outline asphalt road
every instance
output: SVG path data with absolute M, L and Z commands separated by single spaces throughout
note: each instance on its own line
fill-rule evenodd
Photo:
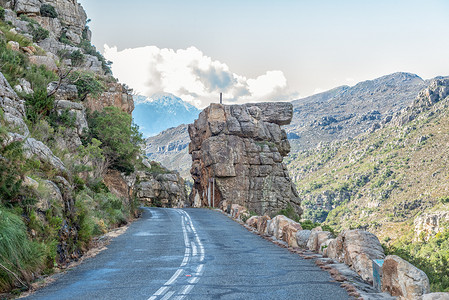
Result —
M 349 299 L 347 293 L 332 280 L 328 273 L 321 270 L 311 261 L 302 259 L 298 256 L 252 233 L 219 212 L 203 209 L 177 209 L 145 208 L 142 218 L 133 223 L 126 233 L 114 239 L 106 250 L 60 277 L 56 282 L 38 291 L 26 299 L 203 299 L 289 299 L 325 300 Z

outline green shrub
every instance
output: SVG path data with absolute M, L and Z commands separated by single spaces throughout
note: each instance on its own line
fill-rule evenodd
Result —
M 20 217 L 0 207 L 0 263 L 12 272 L 10 272 L 0 267 L 0 292 L 8 290 L 15 287 L 20 287 L 21 284 L 16 280 L 15 275 L 25 282 L 30 282 L 33 278 L 33 273 L 37 272 L 43 268 L 43 256 L 42 247 L 37 243 L 30 241 L 27 235 L 27 230 L 25 225 Z
M 449 196 L 443 196 L 444 197 L 441 197 L 437 200 L 442 204 L 444 204 L 449 203 Z
M 5 21 L 5 9 L 2 7 L 0 7 L 0 20 Z
M 19 142 L 13 142 L 6 146 L 0 148 L 0 196 L 1 202 L 5 205 L 9 205 L 14 202 L 16 202 L 16 200 L 19 195 L 22 185 L 22 181 L 20 176 L 22 172 L 21 171 L 20 165 L 17 164 L 16 159 L 20 159 L 22 156 L 22 144 Z
M 64 30 L 61 34 L 61 35 L 59 39 L 60 42 L 65 44 L 73 46 L 73 43 L 69 40 L 67 36 L 67 32 L 65 31 Z
M 54 108 L 54 96 L 48 97 L 46 87 L 41 87 L 35 88 L 33 95 L 26 95 L 25 99 L 26 109 L 26 113 L 27 119 L 33 123 L 35 123 L 44 117 L 47 117 Z
M 18 82 L 18 78 L 22 77 L 25 71 L 28 66 L 28 60 L 24 54 L 15 51 L 8 48 L 5 41 L 0 40 L 0 67 L 1 71 L 10 84 L 13 85 Z
M 66 128 L 75 128 L 76 124 L 76 116 L 73 112 L 72 114 L 69 109 L 65 109 L 60 113 L 53 111 L 49 114 L 49 122 L 53 128 L 56 128 L 61 125 L 65 127 Z
M 101 148 L 106 159 L 112 168 L 129 174 L 134 171 L 134 166 L 136 163 L 136 157 L 140 152 L 140 146 L 143 141 L 142 136 L 138 131 L 138 127 L 132 124 L 132 118 L 130 115 L 116 107 L 106 107 L 103 111 L 94 113 L 88 117 L 89 129 L 90 130 L 86 139 L 89 142 L 94 138 L 101 141 Z
M 321 225 L 320 223 L 315 223 L 309 220 L 305 220 L 305 221 L 300 223 L 304 231 L 305 230 L 312 230 L 312 229 L 317 227 Z
M 52 5 L 48 4 L 43 4 L 40 9 L 40 12 L 41 16 L 46 17 L 53 18 L 57 18 L 58 16 L 58 15 L 55 9 Z
M 295 221 L 295 222 L 299 222 L 300 218 L 296 211 L 294 209 L 289 203 L 288 206 L 284 209 L 281 210 L 277 213 L 274 215 L 283 215 Z
M 80 50 L 76 50 L 71 53 L 70 58 L 72 62 L 72 65 L 76 67 L 82 65 L 85 59 L 85 57 Z
M 27 21 L 28 23 L 27 27 L 33 37 L 33 41 L 37 43 L 45 39 L 49 36 L 49 31 L 45 29 L 36 21 L 22 14 L 21 18 L 23 21 Z
M 59 79 L 55 72 L 52 71 L 47 69 L 46 67 L 42 65 L 38 66 L 33 64 L 28 67 L 24 75 L 24 78 L 31 83 L 31 87 L 33 90 L 40 87 L 44 87 L 46 88 L 49 83 L 53 81 L 57 81 Z
M 105 88 L 101 82 L 97 78 L 94 74 L 86 72 L 77 72 L 71 72 L 69 79 L 73 84 L 77 86 L 78 91 L 78 95 L 81 101 L 84 101 L 89 94 L 93 97 L 99 97 Z

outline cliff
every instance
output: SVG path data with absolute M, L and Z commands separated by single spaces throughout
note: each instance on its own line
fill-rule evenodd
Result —
M 136 193 L 149 190 L 142 187 L 149 179 L 162 180 L 153 189 L 164 205 L 182 205 L 186 200 L 183 182 L 177 175 L 147 163 L 140 151 L 143 140 L 132 122 L 133 100 L 129 89 L 112 76 L 108 63 L 90 42 L 91 33 L 87 25 L 86 11 L 75 0 L 23 0 L 3 1 L 0 8 L 0 294 L 16 288 L 27 289 L 32 281 L 59 268 L 63 269 L 72 261 L 80 258 L 92 245 L 92 239 L 114 228 L 124 225 L 138 215 L 139 198 Z
M 192 156 L 192 162 L 191 174 L 194 180 L 194 184 L 190 199 L 192 206 L 210 206 L 219 207 L 234 204 L 242 205 L 260 214 L 267 213 L 272 213 L 290 206 L 294 207 L 298 214 L 302 212 L 299 199 L 295 188 L 290 180 L 286 166 L 282 163 L 283 159 L 289 152 L 290 148 L 285 131 L 280 126 L 289 124 L 292 118 L 293 111 L 291 103 L 256 103 L 258 104 L 230 105 L 212 104 L 200 113 L 199 118 L 188 128 L 191 141 L 189 145 L 189 152 Z

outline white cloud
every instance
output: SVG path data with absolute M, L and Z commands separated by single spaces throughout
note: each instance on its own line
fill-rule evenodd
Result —
M 116 47 L 105 46 L 104 56 L 109 60 L 113 61 L 112 69 L 115 76 L 132 88 L 138 93 L 150 97 L 153 93 L 164 92 L 171 93 L 201 108 L 217 101 L 219 93 L 223 92 L 225 103 L 238 103 L 263 101 L 291 100 L 297 97 L 297 93 L 291 93 L 288 88 L 287 81 L 282 71 L 277 70 L 269 71 L 255 78 L 248 78 L 231 72 L 227 65 L 204 55 L 201 51 L 194 47 L 176 50 L 170 49 L 161 49 L 155 46 L 149 46 L 118 51 Z

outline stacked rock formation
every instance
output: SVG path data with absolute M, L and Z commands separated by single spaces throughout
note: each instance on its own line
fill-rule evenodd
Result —
M 243 205 L 252 211 L 262 214 L 266 213 L 271 214 L 292 205 L 298 214 L 302 213 L 297 192 L 291 181 L 286 167 L 283 163 L 283 157 L 289 153 L 290 147 L 285 131 L 280 126 L 290 124 L 293 114 L 292 103 L 258 103 L 256 104 L 232 105 L 212 104 L 202 112 L 194 123 L 189 125 L 189 133 L 191 140 L 189 149 L 193 162 L 191 170 L 191 174 L 194 180 L 194 185 L 190 197 L 190 201 L 193 206 L 209 206 L 220 207 L 235 204 Z
M 149 172 L 141 171 L 137 172 L 138 180 L 138 184 L 136 185 L 137 193 L 137 197 L 141 202 L 151 206 L 164 207 L 183 208 L 187 199 L 187 194 L 185 188 L 184 181 L 180 175 L 176 172 L 157 174 Z

